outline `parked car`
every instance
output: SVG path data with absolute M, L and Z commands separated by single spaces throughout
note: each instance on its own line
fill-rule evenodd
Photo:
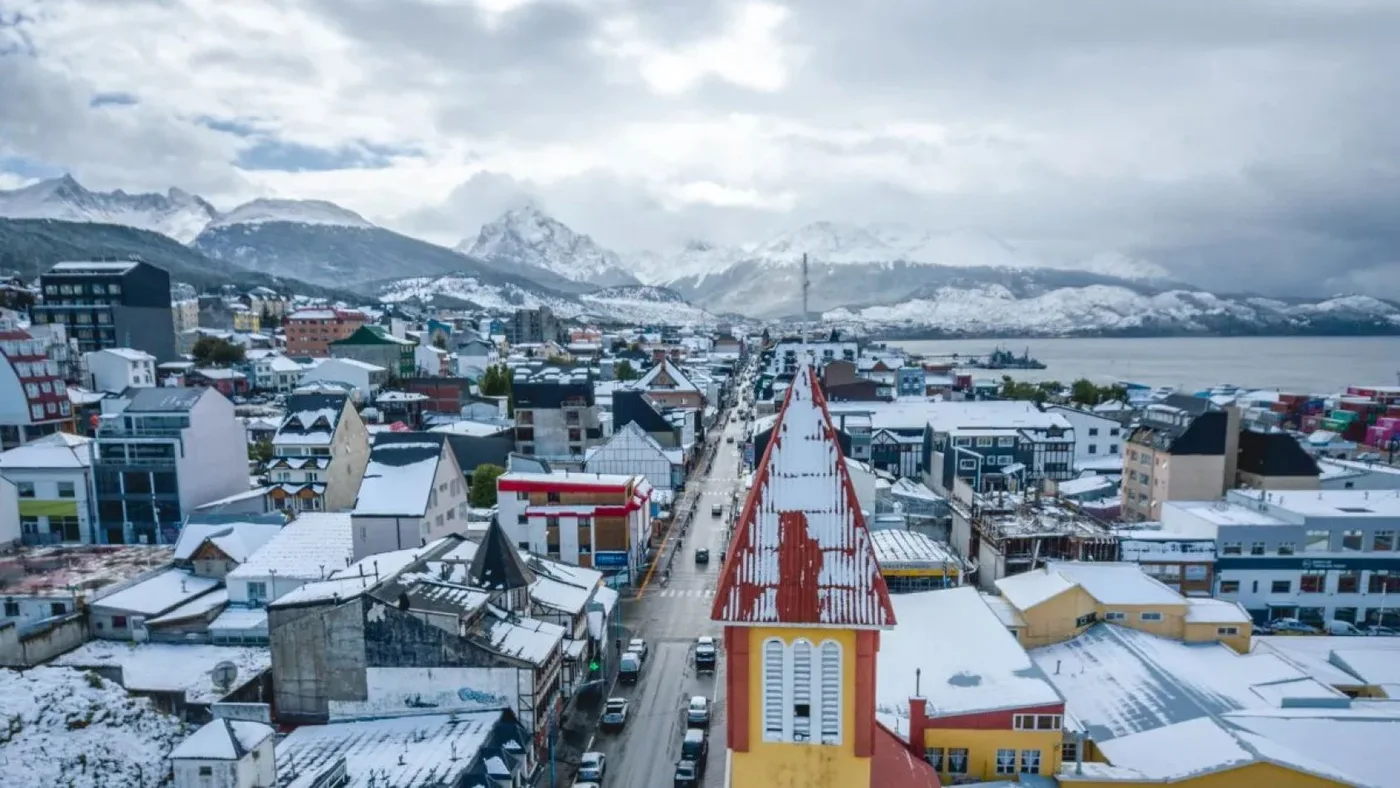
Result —
M 718 518 L 722 516 L 724 508 L 722 504 L 714 504 L 711 509 L 711 514 L 713 518 Z
M 735 442 L 735 437 L 731 435 L 726 438 L 726 442 L 731 444 Z
M 716 668 L 717 656 L 717 648 L 713 637 L 707 636 L 702 636 L 697 639 L 695 650 L 695 661 L 697 672 L 714 672 Z
M 586 752 L 581 756 L 577 773 L 577 779 L 589 781 L 602 784 L 606 769 L 606 756 L 600 752 Z
M 1334 619 L 1326 622 L 1326 633 L 1335 636 L 1359 636 L 1364 634 L 1363 631 L 1353 624 L 1349 622 Z
M 709 550 L 706 548 L 697 548 L 695 551 L 695 563 L 698 565 L 707 565 L 709 562 Z
M 595 782 L 576 781 L 572 786 L 572 788 L 600 788 L 599 784 Z
M 708 733 L 702 729 L 696 728 L 688 728 L 685 732 L 682 743 L 681 754 L 681 760 L 695 762 L 699 776 L 703 779 L 708 758 Z
M 605 731 L 619 731 L 624 728 L 628 717 L 629 705 L 625 698 L 613 697 L 606 700 L 601 720 L 601 728 Z
M 1400 635 L 1400 631 L 1390 627 L 1381 625 L 1367 625 L 1360 628 L 1365 635 L 1372 636 L 1395 636 Z
M 627 652 L 620 658 L 619 667 L 619 680 L 624 684 L 636 684 L 639 679 L 642 666 L 642 662 L 641 657 L 634 652 Z
M 677 761 L 674 778 L 674 788 L 700 788 L 700 776 L 699 769 L 694 761 Z
M 644 663 L 649 656 L 649 647 L 646 641 L 641 638 L 634 638 L 629 641 L 626 651 L 637 653 Z
M 708 699 L 703 696 L 694 696 L 690 699 L 687 711 L 687 727 L 708 728 L 710 724 L 710 705 Z
M 1269 621 L 1268 628 L 1272 633 L 1280 635 L 1319 635 L 1322 631 L 1295 618 L 1280 618 Z

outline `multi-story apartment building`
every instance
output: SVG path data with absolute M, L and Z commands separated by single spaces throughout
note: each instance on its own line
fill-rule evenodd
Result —
M 555 342 L 564 343 L 566 339 L 561 325 L 548 306 L 535 309 L 517 309 L 505 326 L 507 339 L 512 344 Z
M 60 378 L 57 364 L 48 358 L 43 344 L 27 331 L 5 322 L 0 322 L 0 450 L 12 448 L 57 431 L 72 431 L 72 408 L 64 381 Z
M 56 433 L 0 454 L 0 477 L 15 485 L 21 544 L 40 545 L 62 543 L 88 543 L 92 541 L 90 494 L 90 439 L 65 433 Z
M 1122 487 L 1122 510 L 1124 518 L 1131 521 L 1159 520 L 1162 502 L 1172 500 L 1218 500 L 1234 483 L 1238 460 L 1240 424 L 1239 410 L 1232 406 L 1221 407 L 1204 398 L 1173 394 L 1162 403 L 1149 405 L 1143 412 L 1140 423 L 1130 433 L 1124 447 L 1125 457 Z
M 1075 437 L 1074 464 L 1079 465 L 1105 460 L 1121 460 L 1125 429 L 1120 422 L 1090 411 L 1061 405 L 1047 407 L 1048 412 L 1058 413 L 1066 419 L 1074 430 Z
M 242 297 L 243 303 L 254 313 L 260 317 L 260 321 L 270 326 L 281 321 L 289 311 L 291 303 L 289 299 L 266 287 L 255 287 Z
M 515 410 L 517 451 L 523 454 L 539 456 L 554 462 L 577 463 L 580 468 L 588 449 L 604 440 L 593 384 L 584 370 L 577 370 L 567 376 L 555 370 L 546 369 L 531 377 L 522 369 L 517 371 L 512 386 Z
M 859 344 L 854 341 L 815 341 L 804 343 L 798 338 L 785 338 L 774 345 L 771 350 L 764 351 L 762 358 L 763 370 L 766 374 L 777 376 L 790 376 L 796 373 L 804 347 L 809 357 L 820 367 L 828 361 L 840 359 L 855 362 L 859 355 Z M 893 378 L 889 382 L 893 386 Z
M 1231 490 L 1224 501 L 1169 502 L 1162 509 L 1163 526 L 1180 530 L 1210 528 L 1215 532 L 1215 596 L 1241 603 L 1260 624 L 1280 618 L 1295 618 L 1319 628 L 1332 621 L 1400 626 L 1400 498 L 1391 493 L 1360 490 L 1308 491 L 1275 491 Z
M 272 441 L 276 456 L 268 464 L 268 480 L 273 486 L 267 494 L 275 509 L 290 511 L 344 511 L 354 505 L 369 458 L 369 436 L 364 424 L 347 394 L 295 394 L 287 398 L 286 415 Z
M 367 317 L 364 313 L 351 310 L 328 308 L 299 309 L 286 317 L 285 324 L 286 352 L 291 357 L 330 357 L 330 343 L 348 337 L 365 324 Z
M 381 432 L 376 434 L 352 512 L 354 558 L 358 560 L 373 554 L 416 547 L 454 533 L 465 532 L 469 505 L 468 486 L 446 434 L 425 432 Z
M 92 447 L 92 468 L 99 542 L 109 544 L 174 544 L 183 518 L 198 506 L 249 490 L 247 448 L 244 427 L 236 417 L 232 403 L 213 389 L 171 388 L 131 389 L 121 397 L 106 401 Z
M 94 391 L 107 392 L 121 392 L 129 388 L 150 387 L 158 384 L 155 357 L 146 352 L 127 348 L 110 348 L 87 353 L 84 360 L 88 372 L 89 384 Z
M 632 583 L 640 579 L 636 576 L 645 558 L 651 534 L 652 487 L 642 475 L 572 473 L 565 471 L 542 474 L 511 472 L 498 478 L 498 520 L 518 547 L 566 563 L 595 568 L 609 574 L 621 574 Z
M 1041 411 L 1033 403 L 1024 401 L 977 401 L 971 402 L 927 403 L 928 435 L 921 447 L 911 434 L 907 439 L 916 442 L 910 451 L 924 451 L 917 470 L 927 474 L 926 483 L 934 490 L 952 492 L 956 479 L 967 480 L 976 491 L 1007 488 L 1026 489 L 1045 479 L 1058 481 L 1073 478 L 1076 435 L 1073 426 L 1063 414 Z M 881 468 L 880 437 L 877 433 L 871 461 Z M 888 419 L 888 414 L 884 409 L 877 411 L 877 422 Z M 900 475 L 913 475 L 901 469 Z
M 199 327 L 199 300 L 192 298 L 175 300 L 172 304 L 172 318 L 174 332 L 177 338 L 177 345 L 184 340 L 185 333 Z M 186 343 L 192 345 L 194 340 L 190 338 Z M 189 352 L 183 348 L 181 352 Z
M 33 308 L 35 323 L 64 323 L 77 341 L 79 351 L 84 353 L 112 347 L 128 347 L 148 352 L 162 362 L 176 359 L 174 319 L 172 308 L 170 276 L 165 270 L 142 261 L 59 262 L 39 278 L 44 301 Z
M 345 338 L 329 343 L 329 354 L 334 358 L 349 358 L 382 367 L 393 377 L 401 379 L 416 375 L 415 342 L 391 334 L 385 327 L 376 325 L 363 325 Z

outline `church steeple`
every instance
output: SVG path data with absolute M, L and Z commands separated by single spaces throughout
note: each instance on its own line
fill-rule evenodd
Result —
M 525 590 L 535 579 L 532 571 L 526 566 L 519 553 L 497 520 L 493 518 L 473 557 L 468 573 L 469 583 L 481 589 L 501 596 L 511 601 L 506 606 L 518 613 L 526 594 Z

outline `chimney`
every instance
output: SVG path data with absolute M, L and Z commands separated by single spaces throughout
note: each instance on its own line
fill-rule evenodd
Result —
M 909 726 L 909 742 L 912 753 L 919 759 L 923 759 L 926 755 L 925 732 L 927 726 L 926 699 L 921 697 L 910 697 L 909 702 L 910 713 Z

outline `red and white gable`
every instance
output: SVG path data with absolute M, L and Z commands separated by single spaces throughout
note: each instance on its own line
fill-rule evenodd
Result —
M 804 365 L 793 379 L 773 429 L 773 436 L 758 469 L 721 573 L 712 611 L 712 619 L 731 624 L 779 624 L 887 628 L 895 625 L 895 617 L 835 431 L 813 369 Z

